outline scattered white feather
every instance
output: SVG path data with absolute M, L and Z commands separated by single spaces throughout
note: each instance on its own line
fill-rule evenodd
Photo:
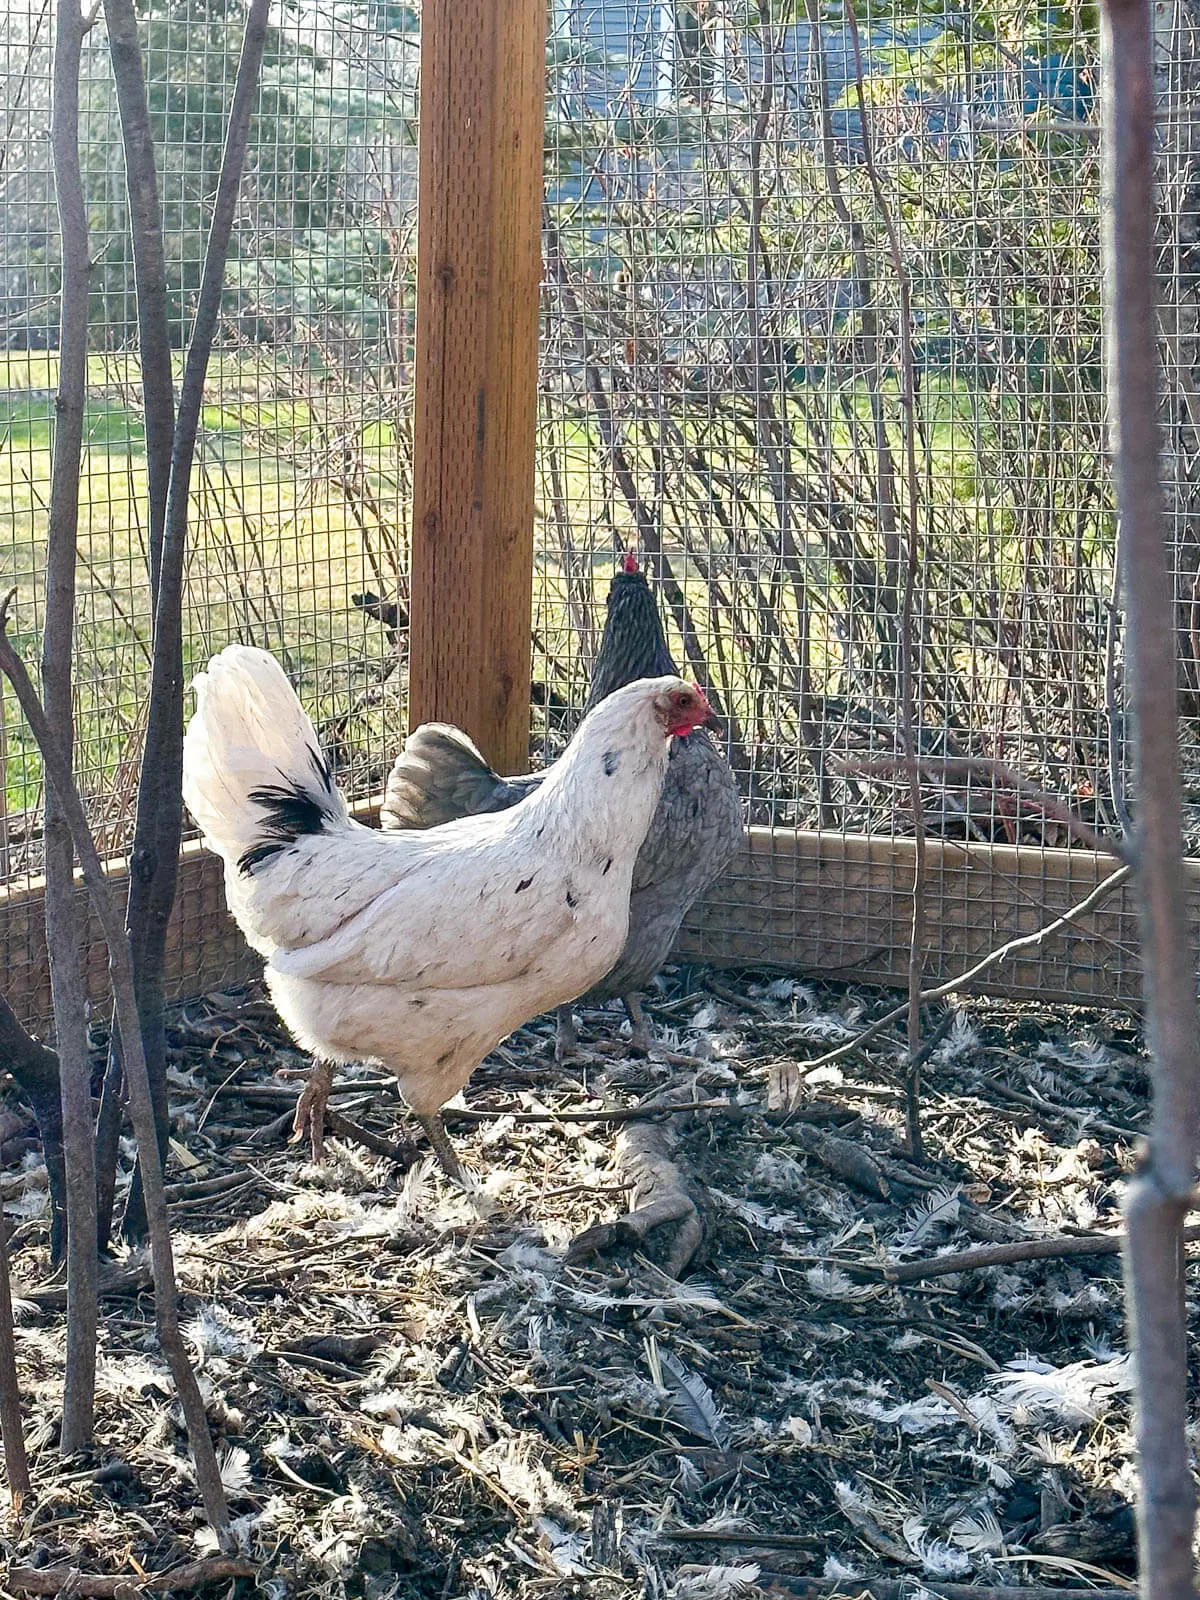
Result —
M 826 1556 L 822 1576 L 826 1582 L 841 1584 L 859 1580 L 863 1576 L 862 1569 L 831 1553 Z
M 706 1383 L 669 1351 L 659 1351 L 659 1362 L 670 1397 L 669 1404 L 672 1416 L 697 1437 L 704 1439 L 718 1448 L 723 1448 L 727 1430 L 711 1391 Z
M 965 1550 L 956 1548 L 946 1541 L 937 1539 L 928 1526 L 918 1515 L 913 1514 L 904 1519 L 901 1529 L 905 1544 L 921 1564 L 923 1572 L 932 1577 L 948 1579 L 968 1573 L 972 1563 Z
M 935 1188 L 907 1213 L 909 1231 L 893 1248 L 896 1255 L 913 1251 L 925 1243 L 938 1228 L 955 1226 L 958 1222 L 961 1206 L 961 1188 Z
M 527 1441 L 519 1436 L 499 1439 L 479 1453 L 479 1465 L 496 1479 L 510 1497 L 535 1515 L 552 1511 L 561 1518 L 572 1520 L 573 1514 L 570 1498 L 543 1464 L 534 1457 Z
M 824 1265 L 818 1265 L 809 1269 L 804 1276 L 812 1293 L 821 1299 L 848 1302 L 875 1299 L 884 1291 L 875 1285 L 854 1283 L 840 1268 Z
M 587 1556 L 588 1537 L 583 1531 L 563 1526 L 559 1521 L 547 1516 L 537 1516 L 532 1520 L 544 1543 L 546 1553 L 558 1572 L 567 1577 L 584 1576 L 594 1573 L 595 1569 Z
M 949 1031 L 933 1051 L 932 1062 L 944 1066 L 972 1056 L 979 1046 L 980 1034 L 966 1013 L 960 1010 L 955 1015 Z
M 1104 1414 L 1118 1394 L 1129 1392 L 1133 1386 L 1132 1365 L 1127 1355 L 1104 1362 L 1078 1361 L 1059 1368 L 1031 1357 L 1009 1362 L 1003 1372 L 990 1376 L 1000 1414 L 1017 1420 L 1058 1423 L 1073 1426 L 1096 1420 Z
M 990 1393 L 982 1392 L 968 1398 L 966 1403 L 968 1411 L 975 1421 L 981 1433 L 989 1436 L 1001 1456 L 1006 1458 L 1015 1452 L 1017 1441 L 1015 1431 L 1001 1415 L 995 1399 Z
M 675 1581 L 666 1592 L 670 1600 L 731 1600 L 747 1594 L 758 1586 L 761 1569 L 757 1564 L 747 1563 L 736 1565 L 685 1566 L 678 1570 Z
M 874 1401 L 861 1401 L 853 1407 L 856 1412 L 883 1425 L 898 1427 L 903 1434 L 920 1437 L 956 1424 L 962 1420 L 957 1412 L 944 1400 L 935 1395 L 927 1395 L 913 1401 L 905 1401 L 889 1407 Z
M 235 1552 L 245 1556 L 251 1553 L 254 1534 L 267 1519 L 265 1511 L 256 1511 L 230 1519 L 229 1529 Z M 194 1544 L 199 1556 L 213 1556 L 221 1554 L 221 1547 L 216 1533 L 211 1527 L 205 1526 L 197 1530 L 194 1536 Z
M 952 1542 L 968 1552 L 979 1554 L 1002 1553 L 1005 1545 L 1003 1531 L 993 1512 L 985 1507 L 958 1518 L 949 1526 L 948 1535 Z
M 804 989 L 795 979 L 784 977 L 772 981 L 766 986 L 764 993 L 768 998 L 779 1001 L 789 1000 L 800 995 L 808 997 L 805 1003 L 811 1003 L 815 998 L 813 991 Z
M 778 1235 L 797 1231 L 803 1227 L 794 1216 L 768 1208 L 756 1202 L 734 1196 L 710 1187 L 706 1192 L 721 1208 L 745 1223 L 762 1231 Z
M 222 1451 L 218 1459 L 219 1475 L 226 1494 L 233 1498 L 242 1497 L 252 1488 L 253 1480 L 249 1453 L 241 1446 L 233 1445 Z
M 102 1357 L 97 1361 L 96 1378 L 97 1393 L 119 1399 L 136 1398 L 152 1393 L 167 1395 L 172 1393 L 172 1384 L 166 1363 L 155 1363 L 137 1355 L 130 1354 L 117 1357 Z
M 263 1346 L 254 1336 L 253 1324 L 214 1304 L 204 1306 L 192 1320 L 185 1325 L 183 1331 L 193 1346 L 202 1365 L 215 1358 L 233 1357 L 249 1360 L 261 1353 Z
M 812 1184 L 804 1166 L 797 1160 L 768 1151 L 762 1151 L 758 1156 L 751 1171 L 751 1180 L 755 1185 L 784 1193 L 795 1194 L 811 1188 Z

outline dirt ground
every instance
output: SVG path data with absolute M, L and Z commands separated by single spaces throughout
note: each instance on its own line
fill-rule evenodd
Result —
M 794 1115 L 766 1111 L 771 1073 L 822 1056 L 893 1002 L 882 991 L 684 968 L 667 972 L 651 1009 L 663 1048 L 644 1060 L 621 1044 L 619 1011 L 587 1013 L 578 1062 L 555 1068 L 549 1022 L 530 1025 L 485 1062 L 447 1126 L 483 1197 L 471 1201 L 434 1167 L 392 1090 L 371 1070 L 343 1079 L 324 1167 L 286 1141 L 300 1057 L 259 995 L 218 995 L 185 1007 L 172 1021 L 173 1211 L 185 1314 L 243 1552 L 258 1572 L 217 1586 L 228 1595 L 408 1597 L 722 1597 L 904 1579 L 906 1593 L 947 1584 L 1130 1587 L 1134 1569 L 1129 1391 L 1119 1260 L 1113 1253 L 1024 1261 L 894 1283 L 885 1274 L 955 1249 L 1113 1231 L 1148 1096 L 1138 1025 L 1125 1015 L 973 1000 L 955 1010 L 923 1070 L 924 1162 L 905 1159 L 900 1036 L 891 1029 L 859 1053 L 810 1073 Z M 136 1256 L 117 1264 L 131 1285 L 104 1305 L 96 1459 L 61 1462 L 54 1448 L 62 1388 L 62 1294 L 48 1291 L 46 1175 L 12 1096 L 4 1101 L 5 1203 L 14 1231 L 18 1353 L 37 1501 L 0 1539 L 10 1563 L 140 1577 L 210 1553 L 171 1389 L 155 1345 L 148 1275 Z M 615 1147 L 639 1121 L 605 1125 L 596 1114 L 658 1097 L 669 1084 L 693 1106 L 658 1123 L 704 1221 L 704 1241 L 681 1282 L 664 1275 L 676 1228 L 581 1259 L 571 1241 L 627 1209 Z

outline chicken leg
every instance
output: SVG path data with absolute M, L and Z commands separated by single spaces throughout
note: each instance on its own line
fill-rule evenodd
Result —
M 324 1135 L 327 1107 L 333 1083 L 333 1068 L 329 1062 L 316 1057 L 298 1100 L 293 1123 L 291 1143 L 298 1143 L 307 1132 L 313 1163 L 322 1164 L 324 1156 Z
M 424 1132 L 439 1163 L 448 1176 L 462 1189 L 469 1190 L 470 1186 L 447 1134 L 441 1114 L 419 1115 L 414 1113 L 415 1119 Z
M 649 1055 L 656 1042 L 652 1025 L 645 1016 L 640 995 L 634 991 L 622 996 L 623 1004 L 631 1024 L 630 1048 L 634 1053 Z
M 330 1063 L 317 1058 L 313 1064 L 298 1101 L 293 1123 L 292 1144 L 300 1141 L 307 1133 L 314 1163 L 320 1164 L 324 1158 L 324 1136 L 327 1108 L 333 1082 L 333 1070 Z M 439 1163 L 448 1176 L 461 1188 L 469 1189 L 470 1185 L 447 1134 L 441 1116 L 435 1113 L 429 1116 L 413 1115 L 424 1132 Z
M 632 992 L 621 997 L 631 1024 L 629 1047 L 634 1054 L 649 1055 L 656 1042 L 653 1027 L 646 1017 L 639 994 Z M 578 1033 L 570 1004 L 558 1008 L 556 1015 L 555 1058 L 556 1065 L 563 1065 L 576 1059 L 578 1055 Z

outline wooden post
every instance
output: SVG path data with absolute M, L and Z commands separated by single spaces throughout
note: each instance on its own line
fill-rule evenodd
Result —
M 534 458 L 544 121 L 545 0 L 426 0 L 422 9 L 413 533 L 410 633 L 410 727 L 434 718 L 462 726 L 501 771 L 525 771 L 528 763 L 533 543 Z

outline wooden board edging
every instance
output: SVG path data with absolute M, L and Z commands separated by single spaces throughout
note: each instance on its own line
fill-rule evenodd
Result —
M 688 916 L 677 950 L 678 957 L 723 968 L 750 967 L 895 985 L 905 981 L 914 844 L 910 839 L 822 834 L 755 827 L 728 871 Z M 1076 904 L 1116 868 L 1117 862 L 1088 852 L 928 841 L 930 951 L 926 964 L 929 983 L 945 980 L 1013 937 L 1035 931 Z M 1130 1006 L 1140 1001 L 1136 916 L 1128 883 L 1071 931 L 993 970 L 980 991 L 1024 999 Z M 225 909 L 221 862 L 192 841 L 182 850 L 177 901 L 168 943 L 168 993 L 175 1001 L 248 980 L 261 970 L 261 962 L 245 944 Z M 5 999 L 33 1031 L 46 1032 L 51 1014 L 39 880 L 0 890 L 0 949 Z M 107 955 L 94 918 L 89 925 L 88 976 L 91 999 L 101 1008 L 107 1001 Z M 367 823 L 377 820 L 378 799 L 355 806 L 353 815 Z M 1200 891 L 1200 862 L 1187 864 L 1193 892 Z M 114 883 L 126 876 L 122 858 L 109 863 Z

